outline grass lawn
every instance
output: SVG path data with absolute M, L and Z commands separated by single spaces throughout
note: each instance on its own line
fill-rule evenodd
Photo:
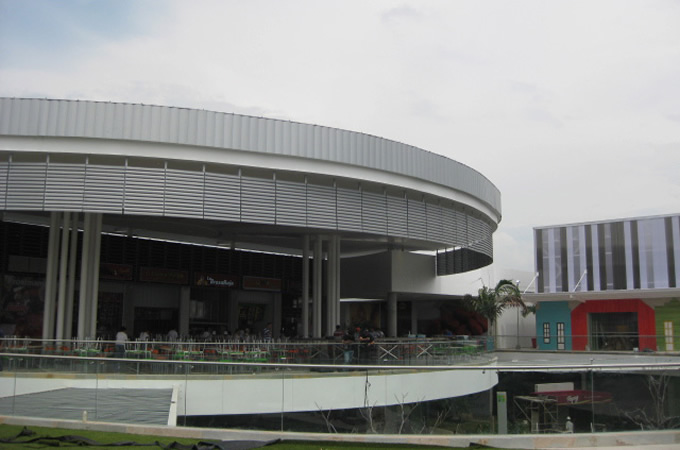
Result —
M 77 430 L 54 428 L 34 427 L 26 427 L 35 434 L 18 438 L 19 442 L 24 442 L 38 437 L 45 438 L 49 437 L 54 438 L 65 436 L 75 436 L 88 439 L 103 444 L 110 444 L 124 442 L 133 442 L 141 444 L 153 444 L 157 442 L 163 446 L 154 445 L 150 446 L 126 445 L 119 448 L 126 449 L 160 449 L 166 447 L 174 442 L 188 446 L 196 445 L 200 440 L 193 439 L 166 437 L 105 432 L 86 430 Z M 314 450 L 331 449 L 335 450 L 350 449 L 436 449 L 441 447 L 386 444 L 348 443 L 299 441 L 283 441 L 263 448 L 275 450 Z M 58 448 L 63 449 L 110 449 L 115 447 L 110 446 L 83 445 L 76 442 L 60 442 L 54 439 L 46 440 L 31 443 L 10 443 L 0 442 L 0 449 L 7 450 Z M 0 428 L 0 441 L 14 438 L 23 430 L 23 426 L 2 424 Z M 486 447 L 475 447 L 480 450 Z

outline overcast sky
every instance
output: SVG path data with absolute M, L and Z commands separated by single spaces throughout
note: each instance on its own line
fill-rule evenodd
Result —
M 67 98 L 183 106 L 293 120 L 362 132 L 413 145 L 460 161 L 487 176 L 502 192 L 503 220 L 494 236 L 497 267 L 533 270 L 532 227 L 598 220 L 680 212 L 680 0 L 546 1 L 420 1 L 320 0 L 298 1 L 266 0 L 231 1 L 91 0 L 0 0 L 0 96 Z

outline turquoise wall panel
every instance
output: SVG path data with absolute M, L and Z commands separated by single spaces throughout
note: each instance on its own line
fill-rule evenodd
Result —
M 572 345 L 571 336 L 572 332 L 571 327 L 571 311 L 567 301 L 560 301 L 556 302 L 540 302 L 539 307 L 536 313 L 536 325 L 537 347 L 541 350 L 558 350 L 557 323 L 564 323 L 565 335 L 564 346 L 563 350 L 572 350 Z M 544 327 L 546 323 L 549 325 L 550 335 L 547 340 L 544 335 Z

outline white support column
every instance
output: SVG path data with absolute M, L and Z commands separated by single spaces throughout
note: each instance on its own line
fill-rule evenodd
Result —
M 309 337 L 309 277 L 309 265 L 310 243 L 309 236 L 305 235 L 303 239 L 302 272 L 302 331 L 302 337 Z
M 55 337 L 58 339 L 64 339 L 64 328 L 66 308 L 67 268 L 68 270 L 68 253 L 70 248 L 69 241 L 70 236 L 71 214 L 68 212 L 63 212 L 63 221 L 61 234 L 60 257 L 59 261 L 58 280 L 57 310 L 56 331 Z
M 388 294 L 387 305 L 387 337 L 397 337 L 397 293 L 392 292 Z
M 78 312 L 78 329 L 77 333 L 78 339 L 82 339 L 95 336 L 88 336 L 89 328 L 87 321 L 89 317 L 89 303 L 88 299 L 89 293 L 89 273 L 91 269 L 90 247 L 91 241 L 90 236 L 92 232 L 91 225 L 92 222 L 90 213 L 85 213 L 83 221 L 83 241 L 81 255 L 81 267 Z
M 90 335 L 96 338 L 98 303 L 99 281 L 100 256 L 101 252 L 102 213 L 98 213 L 93 215 L 92 225 L 94 229 L 92 236 L 92 269 L 89 274 L 91 286 L 90 287 L 91 308 L 90 313 Z
M 411 328 L 410 332 L 413 334 L 418 334 L 418 311 L 417 302 L 411 301 Z
M 336 324 L 342 324 L 341 315 L 341 308 L 340 301 L 341 295 L 340 284 L 341 278 L 340 274 L 341 260 L 341 241 L 340 236 L 335 236 L 335 271 L 336 275 L 335 280 L 335 296 Z
M 322 236 L 316 236 L 314 243 L 314 253 L 313 260 L 314 264 L 313 281 L 313 312 L 312 329 L 313 327 L 312 337 L 321 337 L 322 327 L 322 298 L 323 294 L 322 289 L 322 283 L 323 279 L 322 270 Z
M 180 291 L 179 308 L 179 327 L 178 331 L 181 336 L 185 336 L 189 335 L 189 321 L 191 306 L 191 286 L 182 286 Z M 230 331 L 234 332 L 235 328 Z
M 68 274 L 68 281 L 66 299 L 66 312 L 64 321 L 65 337 L 67 338 L 71 338 L 73 334 L 72 324 L 73 320 L 73 312 L 75 289 L 77 255 L 78 233 L 78 213 L 74 213 L 72 222 L 72 226 L 70 242 Z
M 42 339 L 50 339 L 54 337 L 54 312 L 57 271 L 59 240 L 60 213 L 56 212 L 52 212 L 50 218 L 50 225 L 46 273 L 43 324 Z
M 327 243 L 327 261 L 326 284 L 326 325 L 325 336 L 332 336 L 335 324 L 335 288 L 334 284 L 335 280 L 335 266 L 334 255 L 335 251 L 334 246 L 334 236 L 329 236 Z

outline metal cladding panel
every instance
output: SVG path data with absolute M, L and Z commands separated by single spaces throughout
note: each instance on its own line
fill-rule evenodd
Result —
M 8 167 L 8 163 L 4 161 L 0 162 L 0 209 L 5 209 L 6 207 L 7 181 Z
M 410 199 L 408 199 L 408 236 L 412 238 L 421 239 L 427 239 L 427 220 L 426 207 L 424 202 Z
M 350 231 L 362 231 L 361 207 L 362 199 L 361 192 L 359 191 L 342 188 L 337 188 L 337 217 L 338 229 Z
M 125 174 L 124 199 L 124 210 L 126 214 L 159 215 L 163 215 L 164 187 L 164 174 L 162 170 L 148 168 L 134 167 L 127 167 Z
M 289 126 L 285 126 L 286 124 L 282 122 L 278 121 L 274 121 L 275 129 L 275 142 L 276 144 L 273 151 L 278 154 L 284 153 L 285 149 L 290 147 L 291 134 L 291 130 Z
M 405 198 L 389 196 L 387 196 L 387 234 L 391 236 L 406 237 L 408 236 L 408 226 L 407 203 Z
M 438 205 L 426 203 L 427 227 L 427 236 L 429 240 L 440 242 L 447 242 L 443 229 L 443 217 L 442 208 Z
M 254 178 L 242 177 L 241 182 L 241 221 L 245 222 L 271 224 L 275 224 L 275 185 L 274 180 Z
M 240 221 L 241 188 L 240 181 L 238 176 L 205 172 L 204 218 L 209 219 L 218 219 L 232 221 Z
M 311 227 L 336 229 L 338 225 L 336 220 L 337 216 L 337 204 L 335 187 L 327 186 L 323 186 L 311 184 L 307 184 L 307 226 Z
M 203 218 L 203 210 L 204 174 L 201 172 L 197 172 L 167 169 L 165 175 L 165 191 L 164 214 L 168 216 L 190 217 Z
M 83 201 L 83 210 L 90 212 L 98 212 L 123 213 L 123 207 L 125 171 L 123 167 L 117 166 L 88 165 L 85 172 L 85 177 Z
M 8 175 L 6 205 L 7 209 L 16 210 L 44 210 L 44 196 L 46 167 L 46 163 L 11 163 L 10 170 Z
M 202 146 L 206 146 L 206 136 L 208 132 L 207 113 L 204 109 L 199 111 L 191 111 L 195 117 L 195 135 L 193 140 L 197 145 Z
M 265 138 L 264 147 L 268 153 L 276 153 L 276 126 L 275 121 L 271 120 L 265 120 Z
M 85 179 L 85 166 L 77 164 L 58 164 L 50 163 L 47 167 L 47 171 L 45 185 L 45 202 L 44 209 L 51 210 L 80 211 L 83 206 L 83 198 Z
M 216 113 L 212 113 L 210 118 L 212 122 L 212 137 L 209 141 L 216 147 L 225 147 L 224 132 L 224 126 L 225 122 L 220 114 Z
M 299 226 L 306 226 L 307 219 L 306 214 L 307 209 L 306 198 L 306 190 L 304 184 L 284 181 L 276 181 L 276 224 L 280 225 Z
M 362 192 L 362 227 L 364 232 L 374 233 L 383 235 L 387 234 L 387 208 L 385 196 L 380 194 L 368 192 Z

